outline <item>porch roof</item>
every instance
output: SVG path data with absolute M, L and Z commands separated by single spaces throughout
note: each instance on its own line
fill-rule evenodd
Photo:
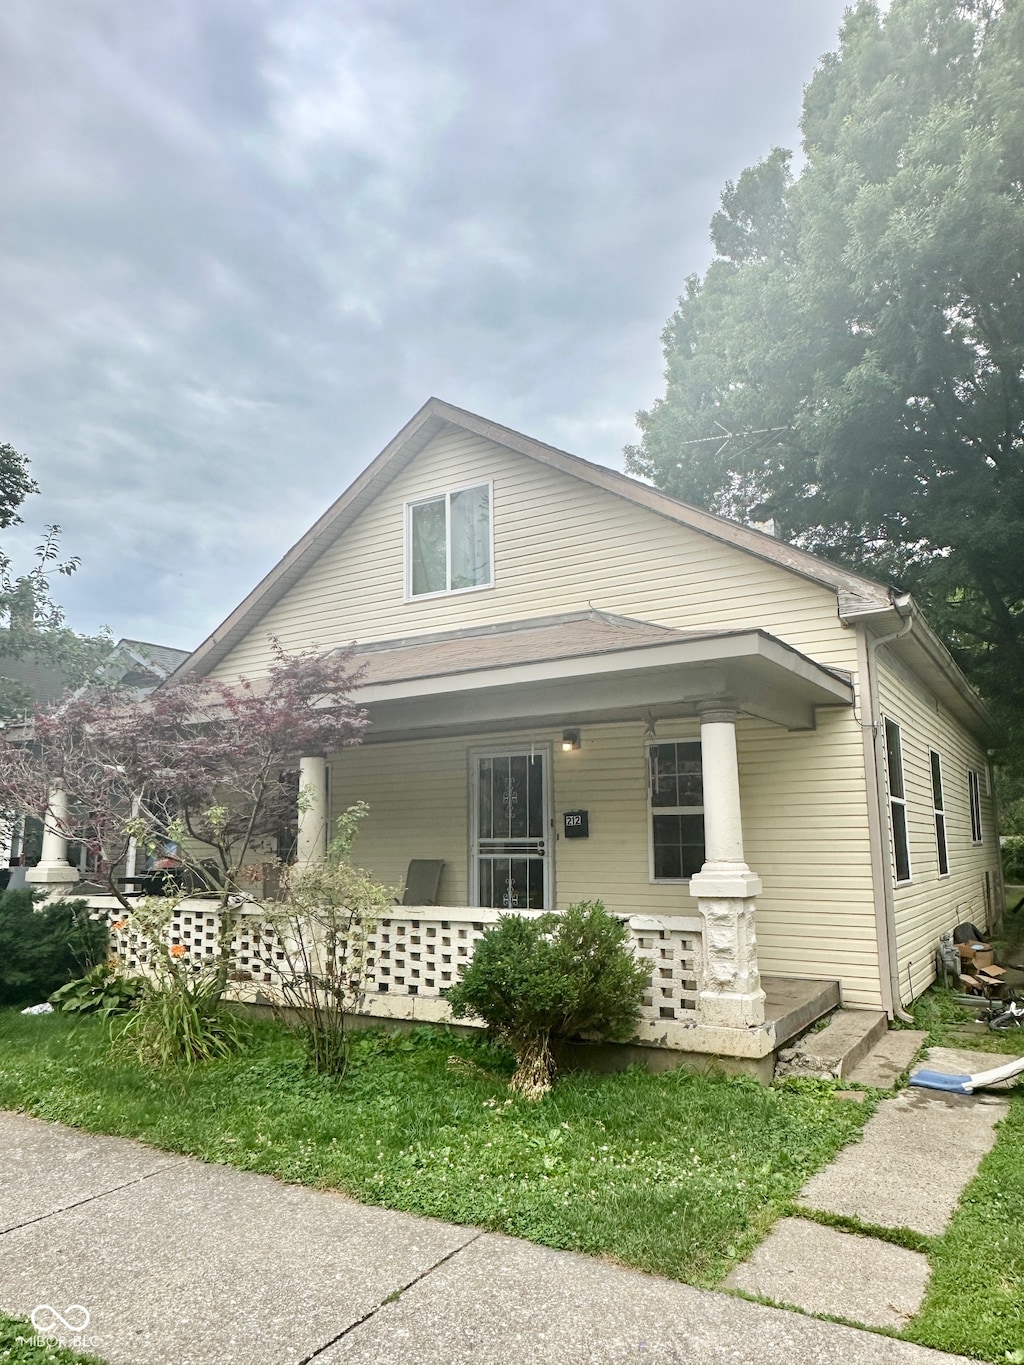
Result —
M 852 706 L 853 690 L 849 675 L 824 667 L 762 630 L 690 632 L 594 610 L 356 646 L 353 663 L 363 670 L 356 696 L 367 707 L 372 724 L 365 741 L 471 732 L 484 726 L 516 727 L 694 715 L 701 704 L 716 702 L 794 729 L 813 729 L 817 706 Z

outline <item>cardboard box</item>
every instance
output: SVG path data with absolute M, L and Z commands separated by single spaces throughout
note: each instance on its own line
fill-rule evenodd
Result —
M 963 962 L 963 970 L 959 975 L 960 986 L 969 993 L 979 993 L 990 999 L 1001 998 L 1005 988 L 1004 978 L 1005 968 L 994 965 L 975 969 L 973 963 Z
M 958 978 L 961 988 L 969 994 L 975 992 L 979 993 L 983 992 L 984 988 L 983 984 L 977 976 L 961 973 Z
M 990 966 L 994 964 L 994 950 L 987 944 L 976 941 L 957 945 L 962 965 L 975 969 L 984 966 Z
M 1004 986 L 1004 969 L 994 965 L 989 967 L 979 968 L 976 974 L 977 979 L 990 994 L 998 995 L 1002 993 Z

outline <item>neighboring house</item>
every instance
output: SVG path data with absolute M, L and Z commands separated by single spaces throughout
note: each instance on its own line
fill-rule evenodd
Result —
M 189 651 L 125 638 L 121 638 L 113 648 L 110 658 L 98 672 L 98 677 L 103 681 L 131 692 L 136 697 L 146 696 L 152 691 L 190 657 Z
M 128 689 L 136 696 L 146 695 L 165 679 L 189 657 L 190 651 L 123 638 L 110 648 L 109 654 L 97 670 L 96 676 L 99 681 Z M 20 684 L 30 695 L 36 706 L 50 705 L 66 693 L 72 685 L 70 672 L 58 664 L 27 658 L 1 657 L 0 662 L 0 677 L 9 678 Z
M 370 803 L 354 856 L 387 884 L 401 885 L 411 859 L 444 860 L 436 908 L 400 909 L 379 933 L 372 1012 L 443 1018 L 438 996 L 495 913 L 598 899 L 630 919 L 637 947 L 653 964 L 640 1041 L 690 1052 L 760 1059 L 834 1001 L 895 1013 L 932 982 L 937 937 L 963 919 L 988 924 L 1003 895 L 987 751 L 1000 738 L 987 711 L 910 599 L 760 532 L 692 508 L 653 488 L 432 398 L 224 623 L 182 665 L 174 676 L 258 677 L 271 664 L 271 635 L 287 649 L 353 647 L 371 725 L 360 748 L 302 762 L 312 804 L 301 817 L 300 852 L 317 856 L 331 821 L 357 798 Z

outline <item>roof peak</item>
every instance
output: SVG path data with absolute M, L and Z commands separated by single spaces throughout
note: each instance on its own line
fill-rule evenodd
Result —
M 830 589 L 851 595 L 877 607 L 888 605 L 889 593 L 886 587 L 761 532 L 697 508 L 614 469 L 584 459 L 432 396 L 231 614 L 175 671 L 174 677 L 210 672 L 309 568 L 374 498 L 446 428 L 460 429 L 577 478 L 715 540 L 726 543 Z

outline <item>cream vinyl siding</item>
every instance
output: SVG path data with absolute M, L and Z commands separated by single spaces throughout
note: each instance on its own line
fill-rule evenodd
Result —
M 332 822 L 349 806 L 360 800 L 369 803 L 369 812 L 361 823 L 352 853 L 353 860 L 386 885 L 394 888 L 400 900 L 408 864 L 412 858 L 442 858 L 445 863 L 439 888 L 439 903 L 454 905 L 467 904 L 468 790 L 467 744 L 463 738 L 457 742 L 435 740 L 412 743 L 365 745 L 346 750 L 329 761 L 330 818 Z
M 939 936 L 966 919 L 986 930 L 985 873 L 989 872 L 992 898 L 1000 895 L 995 816 L 984 750 L 908 670 L 885 651 L 879 651 L 878 680 L 882 714 L 901 725 L 911 874 L 911 881 L 893 888 L 900 994 L 902 1004 L 916 997 L 935 978 L 934 958 Z M 939 753 L 942 764 L 949 876 L 939 876 L 935 834 L 930 758 L 931 749 Z M 982 844 L 972 843 L 967 771 L 972 767 L 981 774 Z M 888 876 L 892 878 L 891 833 L 886 810 L 884 835 L 887 852 Z
M 215 677 L 260 676 L 269 663 L 268 634 L 276 635 L 286 650 L 297 651 L 314 644 L 330 649 L 356 641 L 370 641 L 596 608 L 690 630 L 761 627 L 826 665 L 855 669 L 855 635 L 837 622 L 835 592 L 737 548 L 712 539 L 635 504 L 473 434 L 453 433 L 437 437 L 394 479 L 218 667 Z M 456 595 L 406 600 L 404 552 L 406 503 L 487 479 L 493 482 L 494 586 Z
M 332 816 L 359 798 L 370 803 L 370 814 L 362 824 L 353 854 L 387 884 L 402 883 L 411 857 L 442 857 L 446 862 L 439 894 L 443 903 L 466 906 L 468 893 L 470 752 L 517 750 L 532 742 L 552 746 L 554 835 L 560 832 L 564 809 L 589 809 L 590 838 L 583 840 L 556 839 L 554 877 L 556 904 L 559 909 L 580 899 L 603 899 L 610 909 L 633 913 L 695 913 L 695 906 L 679 886 L 649 884 L 645 756 L 642 725 L 584 726 L 580 751 L 561 751 L 561 730 L 488 734 L 392 744 L 366 744 L 331 761 Z
M 882 1008 L 861 735 L 852 711 L 819 711 L 816 731 L 790 733 L 764 722 L 740 720 L 738 735 L 745 856 L 749 865 L 762 879 L 764 893 L 758 898 L 757 929 L 759 967 L 766 974 L 839 979 L 847 1005 Z
M 410 858 L 440 857 L 446 861 L 439 894 L 444 904 L 466 905 L 469 846 L 468 774 L 470 750 L 517 748 L 531 741 L 552 745 L 554 834 L 560 835 L 564 810 L 586 809 L 591 836 L 585 840 L 555 839 L 554 883 L 557 908 L 585 899 L 601 899 L 613 911 L 664 915 L 697 913 L 697 905 L 680 883 L 651 883 L 649 871 L 646 749 L 643 725 L 583 726 L 581 750 L 563 754 L 558 730 L 388 744 L 368 744 L 337 757 L 331 764 L 332 813 L 361 798 L 370 804 L 353 855 L 385 883 L 401 887 Z M 821 713 L 818 732 L 796 734 L 761 722 L 742 720 L 737 725 L 746 858 L 765 883 L 758 905 L 759 961 L 765 973 L 841 980 L 847 1003 L 878 1007 L 880 1000 L 859 732 L 850 713 Z M 658 723 L 657 740 L 699 739 L 698 723 Z

